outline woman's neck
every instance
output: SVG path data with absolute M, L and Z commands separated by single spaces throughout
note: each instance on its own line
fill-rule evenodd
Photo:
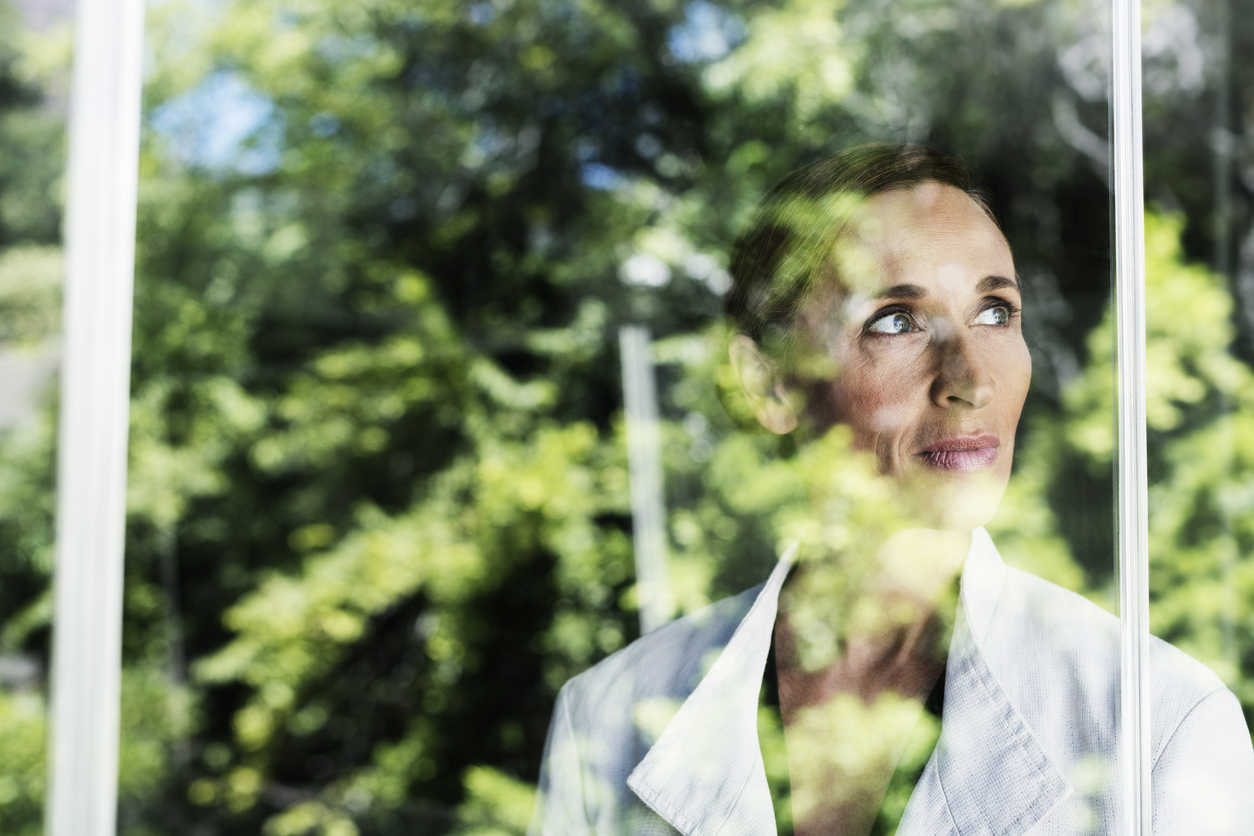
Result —
M 970 541 L 970 533 L 912 529 L 899 531 L 886 538 L 871 555 L 837 555 L 805 560 L 791 576 L 780 598 L 780 612 L 776 628 L 776 649 L 781 677 L 816 693 L 796 694 L 804 705 L 822 700 L 836 691 L 854 692 L 869 700 L 885 689 L 910 697 L 926 693 L 943 663 L 956 606 L 957 582 Z
M 789 772 L 794 829 L 797 836 L 868 833 L 891 779 L 921 714 L 926 697 L 943 675 L 957 600 L 957 581 L 970 540 L 969 532 L 902 531 L 886 539 L 870 556 L 839 555 L 828 559 L 803 561 L 783 590 L 775 633 L 776 669 Z

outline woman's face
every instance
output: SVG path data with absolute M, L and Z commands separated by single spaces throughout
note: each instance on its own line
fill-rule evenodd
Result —
M 804 399 L 803 416 L 820 433 L 837 422 L 851 427 L 856 447 L 873 453 L 881 473 L 894 480 L 905 511 L 927 528 L 970 529 L 983 525 L 995 511 L 1010 475 L 1016 428 L 1030 381 L 1031 361 L 1021 330 L 1020 294 L 1011 253 L 1003 235 L 976 203 L 957 188 L 930 183 L 877 195 L 861 206 L 837 247 L 836 265 L 842 286 L 811 301 L 801 315 L 804 365 L 794 393 Z

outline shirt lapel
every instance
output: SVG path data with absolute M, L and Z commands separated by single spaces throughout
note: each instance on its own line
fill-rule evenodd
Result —
M 757 711 L 762 677 L 775 622 L 779 592 L 792 561 L 793 549 L 787 550 L 721 654 L 628 779 L 628 786 L 653 810 L 686 836 L 736 836 L 757 836 L 775 832 L 774 814 L 757 735 Z
M 976 530 L 963 572 L 961 605 L 951 644 L 946 676 L 942 732 L 936 748 L 910 800 L 898 830 L 899 836 L 933 836 L 941 833 L 1009 835 L 1026 833 L 1071 792 L 1071 787 L 1051 761 L 994 676 L 981 649 L 981 641 L 990 628 L 1006 569 L 986 532 Z

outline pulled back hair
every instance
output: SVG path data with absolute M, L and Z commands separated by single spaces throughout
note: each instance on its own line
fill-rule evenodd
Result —
M 794 171 L 768 193 L 733 244 L 730 267 L 733 283 L 724 300 L 724 310 L 733 327 L 769 350 L 784 345 L 803 304 L 816 288 L 840 281 L 832 256 L 835 246 L 857 207 L 873 196 L 896 189 L 908 189 L 930 182 L 951 186 L 967 194 L 997 224 L 984 194 L 977 188 L 973 171 L 962 160 L 917 144 L 877 143 L 850 148 Z

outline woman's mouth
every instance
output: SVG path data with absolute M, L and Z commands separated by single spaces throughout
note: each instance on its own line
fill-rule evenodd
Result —
M 995 435 L 984 434 L 980 435 L 953 437 L 934 443 L 918 454 L 928 465 L 939 469 L 964 472 L 981 470 L 989 467 L 995 462 L 998 453 L 999 441 Z

